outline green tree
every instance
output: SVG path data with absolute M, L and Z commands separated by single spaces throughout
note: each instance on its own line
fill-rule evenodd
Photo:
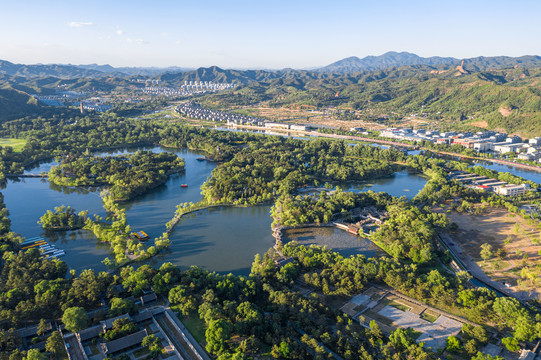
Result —
M 410 329 L 406 329 L 398 328 L 389 336 L 389 341 L 397 350 L 402 351 L 408 348 L 414 341 Z
M 110 304 L 110 308 L 109 313 L 111 317 L 113 317 L 128 313 L 131 315 L 137 314 L 137 305 L 133 301 L 116 298 L 112 298 Z
M 459 340 L 455 336 L 451 336 L 447 338 L 446 343 L 446 349 L 451 352 L 459 352 L 462 350 L 462 346 Z
M 517 339 L 512 337 L 505 337 L 507 338 L 502 338 L 501 343 L 505 346 L 508 351 L 513 352 L 518 352 L 520 349 L 519 343 Z
M 52 354 L 57 357 L 63 353 L 64 353 L 64 345 L 63 341 L 62 336 L 59 331 L 54 331 L 47 339 L 45 347 L 46 351 L 50 352 Z
M 473 360 L 504 360 L 504 358 L 499 356 L 494 356 L 480 352 L 476 352 L 478 353 L 470 359 Z
M 481 249 L 480 254 L 481 258 L 485 261 L 491 258 L 493 255 L 492 249 L 492 245 L 488 244 L 489 243 L 485 243 L 481 245 Z
M 39 335 L 43 335 L 47 330 L 48 325 L 46 320 L 41 318 L 38 326 L 37 333 Z
M 152 334 L 145 337 L 142 342 L 142 346 L 147 348 L 150 352 L 151 359 L 152 358 L 156 358 L 162 353 L 163 349 L 160 338 L 153 334 Z
M 219 319 L 211 322 L 205 333 L 207 343 L 206 348 L 209 352 L 217 355 L 221 354 L 226 348 L 226 341 L 229 340 L 230 334 L 228 325 L 223 319 Z
M 65 310 L 61 321 L 65 324 L 67 330 L 72 332 L 76 332 L 86 328 L 88 323 L 88 317 L 86 311 L 81 307 L 70 307 Z
M 27 355 L 25 359 L 28 360 L 44 360 L 47 358 L 37 349 L 30 349 L 29 351 L 28 349 Z

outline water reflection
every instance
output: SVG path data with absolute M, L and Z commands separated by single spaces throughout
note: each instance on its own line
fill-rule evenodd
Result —
M 375 245 L 368 239 L 353 235 L 343 230 L 332 227 L 312 227 L 310 228 L 293 229 L 284 231 L 284 242 L 295 241 L 302 245 L 316 245 L 325 246 L 336 251 L 345 257 L 357 254 L 361 254 L 370 257 L 380 256 L 385 254 L 380 248 Z

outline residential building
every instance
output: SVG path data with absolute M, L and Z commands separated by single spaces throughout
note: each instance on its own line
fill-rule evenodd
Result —
M 507 196 L 515 196 L 526 193 L 530 188 L 528 184 L 522 184 L 520 185 L 516 185 L 498 186 L 494 188 L 494 192 L 500 195 Z
M 473 145 L 473 149 L 478 151 L 481 152 L 491 151 L 494 150 L 494 143 L 493 143 L 489 141 L 485 141 L 483 142 L 475 142 Z

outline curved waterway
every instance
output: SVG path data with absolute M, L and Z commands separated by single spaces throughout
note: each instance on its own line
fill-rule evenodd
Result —
M 244 208 L 224 207 L 202 210 L 184 217 L 171 235 L 172 246 L 168 250 L 149 260 L 149 264 L 156 266 L 164 262 L 170 262 L 182 268 L 197 265 L 212 271 L 248 274 L 255 254 L 267 251 L 273 244 L 270 227 L 270 205 Z M 66 251 L 66 256 L 62 258 L 70 268 L 78 270 L 89 268 L 105 271 L 105 266 L 100 262 L 110 253 L 107 244 L 99 243 L 91 232 L 83 230 L 49 234 L 44 233 L 37 221 L 47 210 L 52 210 L 55 206 L 68 205 L 79 211 L 88 210 L 90 214 L 105 215 L 99 192 L 53 185 L 43 178 L 23 178 L 19 180 L 9 179 L 7 185 L 2 191 L 9 212 L 13 230 L 27 237 L 42 235 L 51 243 Z M 128 221 L 133 230 L 143 230 L 153 238 L 161 235 L 165 230 L 165 223 L 171 219 L 178 204 L 185 202 L 196 202 L 201 199 L 200 188 L 217 164 L 198 160 L 203 154 L 192 151 L 156 147 L 145 149 L 156 152 L 171 151 L 185 159 L 186 169 L 184 173 L 172 175 L 165 184 L 144 195 L 122 205 L 126 210 Z M 317 228 L 291 231 L 285 234 L 286 238 L 308 244 L 312 243 L 330 246 L 345 255 L 361 253 L 372 257 L 380 250 L 367 240 L 358 238 L 338 229 Z M 390 177 L 344 185 L 344 191 L 365 191 L 385 192 L 391 195 L 412 198 L 424 187 L 427 179 L 417 174 L 401 171 Z M 533 181 L 541 182 L 541 173 L 506 165 L 486 163 L 481 165 L 494 170 L 506 171 Z M 31 169 L 26 170 L 30 173 L 46 172 L 58 162 L 51 160 Z M 122 150 L 107 152 L 101 154 L 117 154 L 134 152 L 140 148 L 130 148 Z M 189 188 L 180 188 L 185 182 Z
M 274 243 L 271 233 L 270 205 L 244 208 L 222 207 L 199 211 L 184 217 L 170 237 L 172 244 L 170 248 L 147 262 L 152 265 L 170 262 L 182 268 L 197 265 L 212 271 L 241 274 L 248 274 L 255 254 L 266 252 Z M 102 261 L 110 252 L 107 244 L 100 243 L 90 231 L 80 230 L 55 233 L 45 233 L 36 221 L 47 211 L 61 205 L 70 206 L 78 211 L 88 210 L 90 214 L 105 215 L 99 192 L 50 184 L 46 179 L 34 178 L 23 178 L 19 180 L 9 179 L 6 188 L 2 190 L 12 223 L 12 230 L 26 237 L 43 236 L 51 243 L 67 252 L 63 259 L 71 269 L 80 270 L 91 268 L 97 271 L 106 269 Z M 171 219 L 178 204 L 185 202 L 196 202 L 201 199 L 200 188 L 217 165 L 211 162 L 197 160 L 204 154 L 192 151 L 157 147 L 145 149 L 155 152 L 171 151 L 185 159 L 185 172 L 172 175 L 167 182 L 148 193 L 121 205 L 126 211 L 128 222 L 133 230 L 147 232 L 151 238 L 160 236 L 165 230 L 165 223 Z M 425 178 L 402 171 L 390 177 L 348 185 L 347 191 L 384 191 L 392 195 L 412 197 L 427 183 Z M 330 238 L 349 236 L 349 245 L 337 245 L 336 250 L 362 253 L 359 238 L 346 234 L 334 233 Z M 27 169 L 27 173 L 47 172 L 58 163 L 54 160 L 40 163 L 37 167 Z M 97 154 L 99 155 L 131 153 L 143 148 L 129 148 Z M 188 184 L 188 188 L 180 188 L 183 183 Z

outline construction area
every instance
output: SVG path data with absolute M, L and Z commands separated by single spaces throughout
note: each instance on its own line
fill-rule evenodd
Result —
M 447 213 L 450 221 L 458 225 L 458 230 L 449 233 L 447 244 L 454 254 L 465 264 L 469 263 L 479 268 L 493 281 L 502 285 L 506 293 L 510 293 L 524 300 L 535 298 L 541 293 L 541 270 L 536 267 L 541 257 L 541 233 L 535 220 L 525 219 L 504 209 L 487 207 L 481 214 L 477 215 L 452 211 Z M 490 250 L 483 260 L 481 255 L 482 245 Z
M 345 129 L 349 129 L 355 127 L 361 127 L 370 130 L 383 130 L 386 126 L 375 122 L 371 122 L 360 120 L 363 116 L 360 112 L 355 111 L 354 119 L 343 119 L 344 110 L 331 108 L 333 109 L 316 110 L 307 108 L 268 107 L 260 106 L 256 107 L 242 107 L 233 110 L 236 112 L 252 116 L 264 118 L 273 121 L 301 123 Z

